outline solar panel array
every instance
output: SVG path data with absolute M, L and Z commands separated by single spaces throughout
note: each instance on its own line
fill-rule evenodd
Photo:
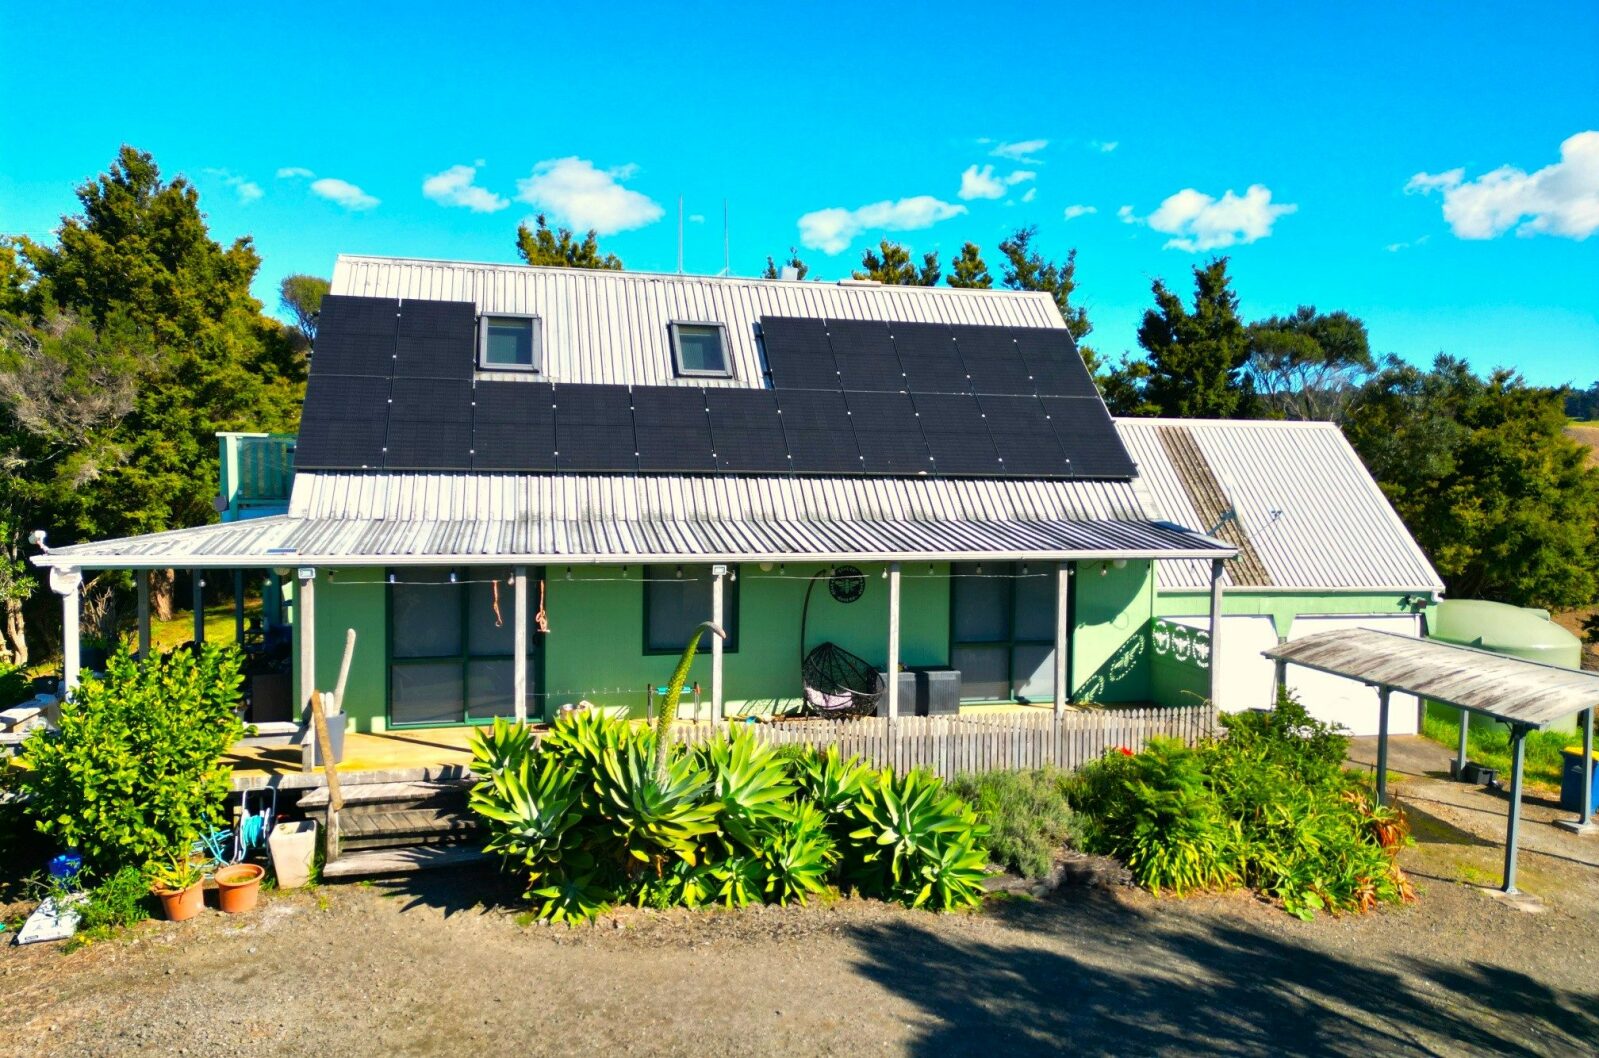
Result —
M 760 322 L 772 389 L 604 385 L 474 379 L 477 331 L 473 304 L 329 296 L 322 307 L 297 452 L 297 465 L 305 469 L 463 470 L 472 471 L 905 475 L 1128 478 L 1135 470 L 1066 331 L 768 317 Z

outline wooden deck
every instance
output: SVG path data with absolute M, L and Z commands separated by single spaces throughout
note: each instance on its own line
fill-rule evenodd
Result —
M 342 782 L 359 784 L 372 783 L 434 781 L 466 777 L 471 757 L 467 742 L 475 728 L 454 727 L 374 733 L 346 733 L 344 741 L 344 757 L 337 767 Z M 286 789 L 321 787 L 327 782 L 321 769 L 311 772 L 302 771 L 301 747 L 294 745 L 265 746 L 238 744 L 223 759 L 232 768 L 234 790 L 257 789 L 270 786 Z

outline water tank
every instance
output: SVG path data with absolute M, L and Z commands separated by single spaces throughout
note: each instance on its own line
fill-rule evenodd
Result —
M 1547 613 L 1484 600 L 1446 599 L 1438 604 L 1428 619 L 1428 638 L 1572 669 L 1581 668 L 1582 642 L 1576 635 L 1549 620 Z M 1575 717 L 1551 725 L 1554 729 L 1572 730 L 1575 726 Z M 1473 717 L 1474 724 L 1483 718 Z
M 1550 620 L 1542 611 L 1530 610 L 1490 601 L 1447 599 L 1439 603 L 1429 618 L 1429 638 L 1449 643 L 1474 647 L 1502 654 L 1574 669 L 1581 665 L 1582 644 L 1578 637 Z

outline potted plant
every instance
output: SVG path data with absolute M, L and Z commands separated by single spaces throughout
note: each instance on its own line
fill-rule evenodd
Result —
M 256 906 L 261 882 L 266 872 L 262 866 L 252 863 L 238 863 L 219 868 L 214 876 L 217 885 L 220 909 L 225 913 L 234 914 L 250 911 Z
M 152 872 L 152 892 L 159 898 L 166 918 L 175 922 L 184 921 L 198 915 L 203 909 L 203 870 L 188 854 L 174 854 L 167 864 L 156 867 Z

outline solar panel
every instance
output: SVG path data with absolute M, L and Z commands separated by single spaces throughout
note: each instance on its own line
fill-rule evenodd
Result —
M 1069 475 L 1072 470 L 1040 399 L 1033 396 L 981 395 L 976 399 L 984 413 L 984 420 L 996 451 L 1003 462 L 1004 472 L 1009 475 L 1030 475 L 1053 476 Z
M 357 333 L 392 337 L 396 334 L 400 304 L 397 299 L 328 294 L 324 296 L 318 310 L 318 339 L 329 333 Z
M 1097 396 L 1097 390 L 1069 331 L 1061 328 L 1018 328 L 1011 332 L 1040 394 L 1072 396 Z
M 1135 473 L 1135 466 L 1122 443 L 1107 412 L 1099 399 L 1083 397 L 1045 397 L 1041 399 L 1053 430 L 1071 464 L 1071 472 L 1074 476 L 1102 478 L 1131 478 Z
M 392 383 L 389 412 L 391 426 L 408 421 L 432 421 L 471 422 L 473 418 L 473 391 L 471 382 L 440 379 L 395 378 Z
M 476 310 L 474 302 L 468 301 L 421 300 L 405 299 L 400 303 L 399 336 L 458 337 L 464 332 L 475 332 Z
M 400 335 L 395 344 L 394 373 L 398 376 L 429 378 L 471 379 L 475 368 L 475 329 L 469 327 L 465 333 L 449 337 Z
M 939 474 L 994 475 L 1003 471 L 976 398 L 963 394 L 913 394 L 912 398 L 918 413 L 922 431 L 933 459 L 933 467 Z
M 1037 391 L 1025 361 L 1009 328 L 958 325 L 952 328 L 957 347 L 971 377 L 973 392 L 999 394 L 1031 394 Z
M 646 471 L 712 472 L 716 469 L 710 422 L 702 389 L 690 386 L 634 387 L 632 393 L 634 430 L 639 469 Z
M 971 391 L 968 375 L 949 327 L 944 325 L 918 324 L 897 322 L 891 325 L 892 338 L 906 378 L 906 386 L 912 393 L 960 393 Z
M 541 471 L 555 469 L 555 420 L 553 387 L 546 383 L 518 382 L 480 382 L 474 388 L 473 469 Z
M 762 344 L 774 389 L 835 389 L 839 387 L 839 380 L 824 321 L 812 318 L 762 316 L 761 321 Z
M 786 390 L 775 393 L 783 429 L 791 458 L 790 463 L 795 472 L 834 473 L 859 473 L 861 469 L 860 451 L 842 391 L 804 390 Z
M 554 387 L 546 382 L 479 381 L 473 389 L 475 420 L 480 423 L 511 424 L 543 421 L 553 423 Z
M 828 335 L 833 357 L 844 389 L 860 391 L 898 391 L 906 388 L 904 375 L 886 321 L 833 320 L 828 323 Z
M 564 385 L 555 387 L 556 465 L 563 470 L 604 471 L 635 471 L 638 464 L 629 390 L 623 385 Z
M 301 469 L 348 469 L 377 468 L 383 466 L 386 425 L 386 416 L 311 417 L 302 416 L 295 456 L 296 466 Z
M 744 473 L 770 473 L 788 470 L 790 466 L 782 422 L 777 413 L 777 398 L 773 392 L 718 388 L 705 390 L 717 467 L 722 471 Z
M 330 332 L 320 330 L 309 360 L 313 374 L 320 373 L 387 377 L 393 374 L 396 338 L 392 334 L 386 335 L 353 332 L 336 329 Z
M 384 468 L 391 470 L 465 470 L 472 468 L 472 425 L 470 420 L 452 421 L 418 420 L 398 423 L 391 414 L 388 431 Z
M 339 375 L 314 371 L 308 381 L 305 402 L 302 411 L 302 420 L 314 420 L 354 416 L 387 419 L 391 381 L 385 377 Z
M 934 468 L 911 397 L 904 393 L 877 393 L 845 392 L 862 459 L 860 468 L 866 473 L 930 473 Z

